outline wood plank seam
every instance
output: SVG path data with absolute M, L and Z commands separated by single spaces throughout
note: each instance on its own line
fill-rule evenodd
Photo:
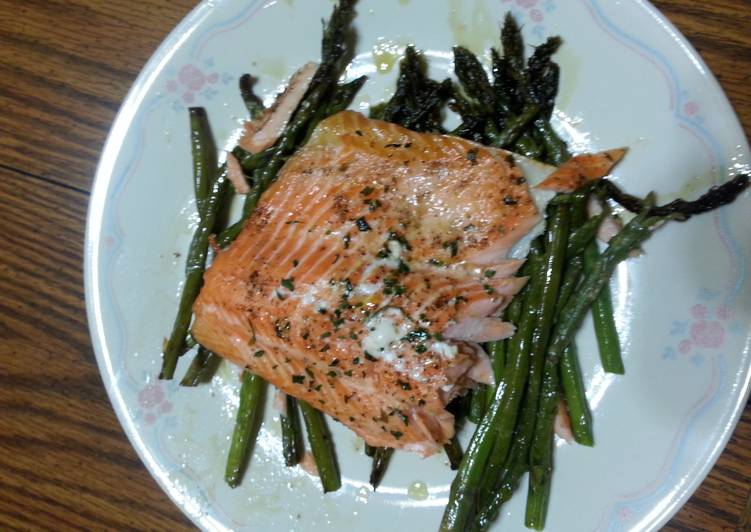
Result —
M 23 176 L 42 181 L 46 183 L 80 193 L 86 196 L 90 194 L 88 190 L 84 189 L 58 181 L 53 178 L 32 173 L 6 164 L 0 163 L 0 168 Z

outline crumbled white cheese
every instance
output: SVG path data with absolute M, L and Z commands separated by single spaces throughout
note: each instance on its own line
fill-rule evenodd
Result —
M 381 282 L 374 283 L 360 282 L 354 289 L 354 294 L 362 296 L 370 296 L 382 290 L 383 286 Z
M 409 377 L 413 380 L 417 382 L 426 382 L 427 380 L 422 369 L 424 368 L 413 368 L 409 373 Z
M 398 269 L 402 253 L 404 249 L 400 242 L 393 240 L 388 240 L 386 246 L 389 252 L 389 256 L 385 258 L 376 260 L 369 264 L 364 271 L 361 277 L 362 281 L 354 289 L 354 294 L 362 296 L 370 296 L 382 290 L 384 286 L 382 282 L 371 283 L 367 281 L 375 271 L 382 267 L 393 270 Z
M 397 261 L 401 258 L 401 254 L 404 248 L 400 242 L 396 240 L 389 240 L 387 244 L 388 249 L 390 254 L 390 258 Z
M 331 291 L 331 287 L 327 281 L 323 280 L 320 280 L 315 283 L 301 286 L 291 293 L 291 297 L 299 299 L 301 304 L 307 306 L 315 304 L 317 310 L 328 308 L 328 303 L 320 296 L 323 294 L 329 294 Z
M 394 350 L 409 331 L 411 326 L 408 320 L 406 320 L 401 310 L 394 308 L 387 308 L 370 318 L 366 323 L 369 332 L 362 342 L 363 349 L 371 356 L 393 364 L 397 361 L 397 356 Z
M 445 359 L 454 359 L 458 351 L 457 346 L 446 342 L 432 341 L 428 346 L 431 351 L 435 352 Z

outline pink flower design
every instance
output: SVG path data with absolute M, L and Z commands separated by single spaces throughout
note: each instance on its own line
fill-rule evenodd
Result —
M 517 4 L 521 7 L 526 8 L 530 8 L 534 6 L 537 2 L 537 0 L 516 0 Z
M 624 507 L 619 510 L 618 515 L 619 518 L 622 522 L 630 520 L 632 516 L 632 512 L 630 508 Z
M 138 397 L 139 403 L 143 409 L 151 409 L 160 403 L 164 398 L 164 393 L 160 385 L 150 384 L 146 386 L 139 392 Z
M 198 91 L 203 88 L 205 81 L 205 77 L 199 69 L 192 65 L 188 64 L 183 66 L 178 73 L 178 81 L 192 91 Z
M 223 79 L 218 72 L 208 72 L 202 71 L 199 67 L 192 64 L 185 64 L 178 71 L 175 78 L 167 81 L 165 85 L 166 91 L 170 93 L 177 93 L 179 100 L 186 105 L 190 105 L 195 102 L 199 94 L 210 98 L 211 86 L 216 84 Z
M 691 316 L 695 319 L 706 319 L 708 314 L 708 310 L 705 306 L 700 304 L 695 304 L 691 309 Z
M 717 308 L 716 313 L 717 317 L 722 320 L 727 320 L 731 318 L 732 316 L 732 311 L 729 307 L 722 305 Z
M 160 415 L 169 413 L 173 410 L 173 406 L 171 402 L 166 400 L 164 391 L 161 384 L 148 384 L 143 387 L 138 394 L 138 401 L 143 413 L 143 420 L 146 425 L 153 425 L 157 420 Z
M 702 363 L 712 352 L 720 349 L 724 346 L 729 334 L 734 334 L 739 324 L 731 321 L 733 314 L 733 309 L 722 303 L 716 301 L 720 293 L 704 288 L 699 293 L 699 302 L 688 308 L 688 319 L 674 321 L 669 335 L 676 337 L 677 345 L 667 346 L 664 352 L 663 359 L 667 360 L 676 358 L 676 354 L 686 355 L 686 359 L 693 363 L 696 367 L 700 367 Z
M 685 103 L 683 109 L 684 113 L 688 116 L 694 116 L 699 113 L 700 107 L 698 103 L 694 101 L 690 101 Z
M 701 320 L 696 322 L 691 326 L 690 333 L 691 341 L 696 345 L 707 348 L 717 348 L 724 344 L 725 336 L 725 331 L 720 322 L 716 321 L 709 321 Z
M 533 22 L 538 23 L 542 22 L 543 18 L 544 18 L 542 13 L 540 10 L 536 9 L 532 9 L 530 12 L 530 17 Z

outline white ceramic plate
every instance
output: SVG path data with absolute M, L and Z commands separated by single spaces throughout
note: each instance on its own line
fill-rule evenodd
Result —
M 237 370 L 224 366 L 211 385 L 192 390 L 157 380 L 162 339 L 171 327 L 182 278 L 183 258 L 195 220 L 192 198 L 187 105 L 206 106 L 219 141 L 228 142 L 245 114 L 236 86 L 239 75 L 249 71 L 261 77 L 261 90 L 269 97 L 296 67 L 319 56 L 320 20 L 331 12 L 330 0 L 219 0 L 202 2 L 169 36 L 138 78 L 111 131 L 95 181 L 86 240 L 86 296 L 92 335 L 102 376 L 116 411 L 132 443 L 159 484 L 188 516 L 203 529 L 393 530 L 436 531 L 452 477 L 441 455 L 426 460 L 399 452 L 376 494 L 366 484 L 369 463 L 353 433 L 332 423 L 345 487 L 323 497 L 317 478 L 282 466 L 278 415 L 267 412 L 248 475 L 240 488 L 231 491 L 221 479 L 237 402 Z M 621 265 L 613 281 L 617 318 L 628 373 L 625 377 L 604 376 L 598 361 L 590 324 L 586 324 L 578 339 L 596 429 L 596 448 L 558 445 L 548 524 L 550 530 L 645 530 L 660 527 L 687 499 L 708 472 L 727 441 L 748 394 L 751 341 L 751 283 L 747 280 L 751 247 L 751 198 L 748 192 L 728 209 L 662 229 L 645 245 L 646 255 Z M 350 74 L 372 76 L 354 106 L 362 109 L 389 96 L 394 80 L 393 57 L 409 42 L 426 51 L 436 76 L 450 72 L 450 47 L 459 42 L 480 53 L 496 44 L 499 22 L 508 9 L 516 14 L 531 45 L 558 33 L 566 42 L 558 57 L 563 73 L 556 127 L 580 150 L 630 145 L 631 151 L 615 178 L 634 194 L 657 190 L 662 200 L 691 195 L 747 166 L 749 151 L 739 124 L 714 78 L 685 38 L 646 1 L 634 0 L 361 0 L 356 25 L 359 31 L 358 55 Z M 523 530 L 524 487 L 507 507 L 498 529 Z M 182 374 L 190 357 L 184 357 L 177 373 Z

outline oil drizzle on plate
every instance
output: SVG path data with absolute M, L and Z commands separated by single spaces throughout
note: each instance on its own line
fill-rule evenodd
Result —
M 426 483 L 421 481 L 414 481 L 408 488 L 407 493 L 408 497 L 414 500 L 422 501 L 427 499 L 429 495 L 428 487 Z
M 393 41 L 381 37 L 373 47 L 372 55 L 374 64 L 378 73 L 387 73 L 391 71 L 401 55 L 400 51 L 401 47 Z
M 465 46 L 473 52 L 480 55 L 484 55 L 490 46 L 499 46 L 500 30 L 497 23 L 497 13 L 491 15 L 485 2 L 474 0 L 449 0 L 449 24 L 453 37 L 453 42 Z

